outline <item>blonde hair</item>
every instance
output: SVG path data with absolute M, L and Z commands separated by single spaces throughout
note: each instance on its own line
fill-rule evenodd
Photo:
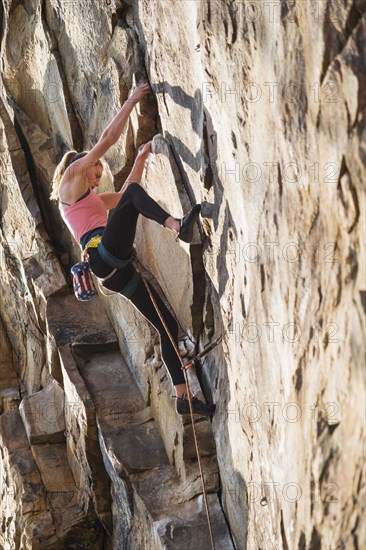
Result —
M 64 154 L 54 173 L 52 181 L 52 191 L 50 195 L 50 200 L 59 200 L 59 188 L 61 180 L 71 160 L 79 153 L 75 150 L 70 150 Z

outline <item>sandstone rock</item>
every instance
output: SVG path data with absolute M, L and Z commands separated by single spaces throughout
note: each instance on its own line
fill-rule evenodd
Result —
M 79 303 L 74 295 L 69 294 L 64 296 L 60 295 L 54 296 L 47 301 L 47 321 L 51 332 L 60 347 L 75 341 L 79 343 L 103 343 L 108 344 L 115 341 L 115 336 L 104 310 L 100 308 L 98 299 L 94 298 L 91 302 Z
M 33 445 L 44 443 L 60 443 L 65 441 L 64 399 L 64 393 L 61 387 L 56 381 L 52 381 L 46 388 L 30 396 L 24 398 L 20 404 L 19 411 L 22 417 L 29 441 Z
M 224 340 L 193 373 L 192 386 L 218 405 L 212 422 L 198 422 L 211 489 L 217 491 L 216 457 L 220 481 L 220 498 L 232 537 L 228 533 L 216 493 L 209 495 L 219 548 L 276 548 L 365 548 L 364 515 L 365 480 L 362 466 L 365 437 L 363 362 L 364 358 L 365 226 L 365 165 L 364 142 L 365 108 L 365 7 L 362 1 L 299 3 L 192 2 L 187 0 L 165 2 L 81 3 L 48 0 L 44 2 L 2 3 L 2 77 L 0 89 L 0 314 L 10 344 L 0 342 L 0 408 L 2 475 L 16 489 L 0 504 L 5 528 L 0 534 L 0 546 L 32 548 L 32 537 L 40 548 L 95 547 L 143 549 L 209 547 L 189 424 L 175 415 L 171 383 L 157 351 L 158 337 L 125 298 L 101 296 L 89 304 L 79 304 L 67 289 L 69 266 L 78 258 L 79 250 L 62 224 L 56 206 L 48 203 L 52 170 L 67 148 L 90 148 L 117 111 L 135 81 L 148 80 L 155 93 L 134 110 L 122 139 L 105 155 L 119 190 L 133 161 L 137 145 L 159 132 L 165 136 L 169 149 L 155 158 L 141 184 L 176 218 L 200 201 L 203 213 L 191 246 L 175 242 L 172 234 L 144 219 L 139 224 L 135 243 L 142 262 L 159 283 L 181 325 L 181 333 L 190 331 L 199 349 L 223 332 Z M 46 498 L 17 409 L 22 398 L 24 405 L 48 393 L 53 378 L 64 388 L 67 457 L 77 489 L 76 502 L 87 509 L 92 502 L 97 515 L 79 515 L 72 491 L 50 496 L 58 511 L 52 518 L 44 505 Z M 133 454 L 152 443 L 154 458 Z M 168 484 L 155 494 L 154 474 Z M 69 525 L 74 514 L 78 525 L 61 536 L 62 526 Z M 126 452 L 120 441 L 133 442 L 143 439 Z M 166 494 L 171 510 L 164 509 Z
M 212 548 L 207 521 L 202 496 L 191 502 L 189 506 L 181 506 L 179 509 L 179 515 L 164 521 L 159 521 L 154 524 L 167 549 L 179 549 L 183 546 L 188 547 L 196 546 L 200 548 L 207 549 Z M 229 532 L 221 511 L 221 507 L 217 499 L 216 495 L 208 495 L 208 504 L 210 508 L 213 536 L 215 547 L 221 550 L 230 550 L 234 548 Z
M 178 514 L 180 503 L 189 501 L 202 491 L 201 481 L 197 463 L 191 461 L 191 454 L 187 459 L 187 466 L 184 479 L 180 480 L 175 467 L 170 465 L 161 437 L 152 419 L 151 410 L 147 407 L 127 366 L 118 352 L 101 351 L 100 345 L 95 345 L 95 351 L 90 343 L 88 346 L 74 346 L 77 365 L 95 405 L 99 436 L 105 465 L 113 484 L 114 501 L 113 506 L 114 541 L 116 536 L 115 531 L 133 544 L 138 534 L 140 522 L 144 525 L 145 510 L 148 515 L 163 517 L 171 515 L 173 508 Z M 214 457 L 203 460 L 207 491 L 218 491 L 217 463 Z M 134 495 L 138 493 L 142 508 L 132 520 L 130 511 L 121 497 L 125 499 L 129 491 Z M 198 426 L 198 431 L 201 438 L 204 433 Z M 128 535 L 128 529 L 134 533 L 133 538 Z M 78 379 L 74 374 L 73 383 Z M 211 443 L 211 455 L 214 450 Z M 158 512 L 157 502 L 161 508 Z M 206 447 L 203 454 L 208 453 Z M 128 479 L 127 489 L 125 484 Z
M 90 498 L 92 499 L 98 516 L 108 533 L 112 530 L 112 523 L 110 509 L 110 484 L 104 467 L 100 448 L 98 444 L 98 433 L 96 424 L 95 411 L 91 398 L 79 373 L 69 346 L 64 346 L 60 351 L 65 393 L 65 404 L 66 444 L 68 460 L 78 492 L 78 503 L 88 509 Z
M 0 438 L 2 451 L 1 468 L 1 482 L 0 486 L 1 498 L 0 510 L 3 521 L 3 527 L 0 537 L 1 544 L 4 548 L 13 544 L 14 539 L 21 540 L 24 548 L 30 548 L 34 540 L 43 548 L 56 542 L 55 530 L 53 524 L 52 517 L 48 509 L 46 493 L 40 477 L 38 468 L 34 460 L 20 416 L 18 412 L 10 412 L 1 414 L 0 421 Z
M 75 489 L 74 481 L 68 463 L 66 453 L 66 448 L 64 444 L 53 443 L 53 444 L 32 445 L 32 452 L 40 472 L 42 479 L 47 491 L 56 493 L 63 492 L 72 493 Z

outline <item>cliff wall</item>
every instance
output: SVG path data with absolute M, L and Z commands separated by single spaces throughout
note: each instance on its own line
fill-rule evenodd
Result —
M 177 218 L 198 202 L 202 203 L 202 218 L 192 244 L 176 243 L 172 234 L 148 220 L 140 219 L 135 247 L 149 277 L 157 282 L 181 325 L 181 352 L 193 354 L 223 333 L 223 340 L 189 376 L 195 393 L 218 404 L 214 418 L 196 422 L 217 549 L 361 549 L 366 547 L 364 453 L 365 212 L 366 10 L 362 0 L 310 2 L 242 2 L 231 0 L 131 0 L 124 2 L 39 0 L 1 0 L 0 187 L 0 435 L 1 549 L 104 548 L 108 549 L 211 548 L 190 422 L 176 416 L 170 381 L 161 362 L 157 336 L 125 298 L 100 294 L 91 304 L 78 304 L 71 291 L 69 268 L 79 257 L 79 250 L 63 224 L 56 204 L 49 201 L 52 173 L 65 150 L 91 148 L 137 82 L 148 80 L 154 92 L 136 108 L 120 141 L 104 157 L 109 166 L 102 188 L 119 190 L 133 162 L 137 147 L 161 132 L 169 145 L 148 168 L 141 185 Z

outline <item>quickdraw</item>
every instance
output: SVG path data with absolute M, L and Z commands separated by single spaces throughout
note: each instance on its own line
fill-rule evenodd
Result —
M 223 337 L 221 334 L 216 340 L 204 348 L 204 349 L 185 365 L 182 368 L 187 371 L 188 370 L 196 365 L 202 357 L 203 357 L 218 345 L 221 343 Z

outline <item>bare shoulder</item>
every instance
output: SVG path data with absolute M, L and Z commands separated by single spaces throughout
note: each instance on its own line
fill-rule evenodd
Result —
M 66 203 L 70 205 L 74 203 L 87 191 L 88 187 L 82 176 L 82 173 L 75 173 L 75 170 L 72 170 L 73 166 L 72 164 L 66 171 L 61 180 L 59 188 L 59 198 L 61 202 Z

